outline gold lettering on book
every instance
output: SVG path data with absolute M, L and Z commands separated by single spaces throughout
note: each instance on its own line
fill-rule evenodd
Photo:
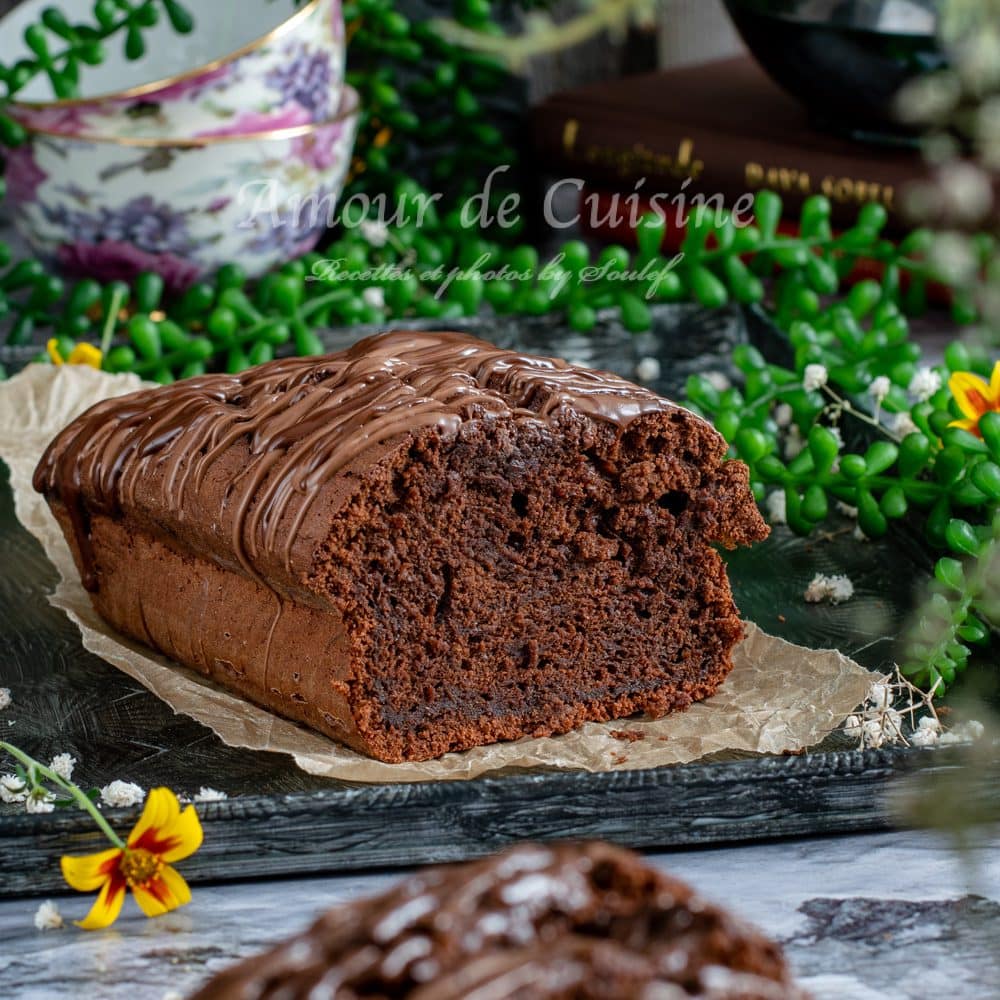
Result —
M 863 179 L 846 176 L 828 175 L 822 177 L 815 189 L 809 173 L 794 168 L 781 166 L 769 166 L 751 161 L 745 164 L 744 171 L 745 184 L 752 190 L 764 187 L 786 194 L 809 195 L 815 190 L 820 191 L 832 201 L 841 204 L 860 205 L 869 202 L 878 202 L 889 210 L 893 210 L 894 192 L 893 186 Z
M 579 121 L 570 117 L 564 122 L 561 138 L 563 155 L 613 171 L 622 178 L 641 176 L 668 176 L 680 179 L 689 178 L 696 181 L 704 170 L 704 162 L 694 157 L 694 141 L 689 138 L 682 138 L 675 151 L 665 152 L 651 148 L 641 141 L 629 147 L 615 147 L 591 143 L 579 144 Z
M 782 167 L 765 167 L 759 163 L 750 162 L 745 165 L 745 177 L 747 185 L 752 188 L 765 187 L 783 193 L 791 193 L 808 194 L 811 190 L 811 182 L 810 175 L 806 172 L 792 168 Z
M 563 151 L 565 155 L 571 155 L 574 150 L 579 129 L 579 122 L 575 119 L 567 119 L 563 128 L 562 139 Z

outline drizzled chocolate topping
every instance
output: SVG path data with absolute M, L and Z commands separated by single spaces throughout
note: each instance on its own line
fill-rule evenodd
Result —
M 644 413 L 671 409 L 673 404 L 617 376 L 567 364 L 560 360 L 525 356 L 458 333 L 400 331 L 367 338 L 345 351 L 320 358 L 284 358 L 235 375 L 210 375 L 98 403 L 63 430 L 49 446 L 35 471 L 34 488 L 66 504 L 84 563 L 84 585 L 93 591 L 97 584 L 88 538 L 88 511 L 112 514 L 135 506 L 137 489 L 155 473 L 159 499 L 166 511 L 183 511 L 187 491 L 200 488 L 219 456 L 242 438 L 250 451 L 245 466 L 224 497 L 233 551 L 243 568 L 254 577 L 253 560 L 261 553 L 280 552 L 288 567 L 292 542 L 314 498 L 328 481 L 368 449 L 421 428 L 436 427 L 444 437 L 453 436 L 464 421 L 502 417 L 546 422 L 567 408 L 596 420 L 623 425 Z M 293 499 L 297 501 L 291 529 L 276 532 Z
M 538 998 L 656 997 L 666 1000 L 805 1000 L 792 983 L 779 948 L 760 934 L 694 894 L 690 888 L 645 864 L 638 856 L 605 843 L 551 846 L 525 844 L 493 857 L 453 867 L 424 869 L 374 898 L 358 900 L 330 911 L 303 933 L 214 977 L 192 1000 L 268 1000 L 357 1000 L 362 997 L 444 1000 Z

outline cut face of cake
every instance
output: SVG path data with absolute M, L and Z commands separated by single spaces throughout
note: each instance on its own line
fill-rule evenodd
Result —
M 688 886 L 663 874 L 632 853 L 603 843 L 549 846 L 526 844 L 494 857 L 462 865 L 423 870 L 376 897 L 359 900 L 330 911 L 304 933 L 215 977 L 191 1000 L 357 1000 L 361 998 L 429 1000 L 807 1000 L 793 984 L 779 947 L 750 927 L 697 896 Z
M 58 435 L 39 464 L 34 481 L 61 523 L 97 611 L 115 627 L 252 700 L 384 761 L 420 760 L 494 741 L 564 732 L 586 721 L 673 712 L 713 693 L 726 676 L 742 628 L 717 547 L 751 543 L 767 535 L 740 462 L 724 461 L 724 439 L 702 418 L 612 374 L 514 353 L 456 333 L 399 332 L 368 338 L 340 355 L 279 360 L 238 375 L 205 376 L 99 403 Z

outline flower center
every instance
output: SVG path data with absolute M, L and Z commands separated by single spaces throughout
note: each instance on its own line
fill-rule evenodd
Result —
M 134 849 L 126 851 L 120 862 L 119 868 L 121 873 L 130 887 L 143 886 L 160 873 L 163 867 L 163 862 L 158 856 L 145 849 Z

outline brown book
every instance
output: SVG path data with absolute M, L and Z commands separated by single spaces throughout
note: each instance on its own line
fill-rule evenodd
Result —
M 752 59 L 738 58 L 674 70 L 634 76 L 552 95 L 533 110 L 533 136 L 542 167 L 566 177 L 577 177 L 608 190 L 631 192 L 639 178 L 646 178 L 639 194 L 648 199 L 653 194 L 720 194 L 730 207 L 743 195 L 766 187 L 781 193 L 789 209 L 795 212 L 809 194 L 824 193 L 833 203 L 833 225 L 840 228 L 851 225 L 861 204 L 876 200 L 890 211 L 890 228 L 899 231 L 898 196 L 903 185 L 926 174 L 918 151 L 864 144 L 818 130 L 810 124 L 806 109 L 772 82 Z

